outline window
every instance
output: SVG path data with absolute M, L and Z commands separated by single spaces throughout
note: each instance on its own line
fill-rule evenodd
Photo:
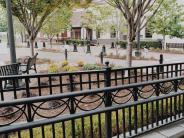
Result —
M 96 32 L 96 37 L 97 39 L 100 38 L 100 33 L 101 33 L 98 29 Z
M 71 35 L 72 39 L 81 39 L 81 28 L 72 28 L 72 30 Z
M 148 29 L 147 27 L 145 30 L 145 37 L 148 38 L 152 38 L 152 34 L 151 33 Z
M 112 29 L 110 36 L 112 38 L 116 38 L 116 30 L 114 29 Z

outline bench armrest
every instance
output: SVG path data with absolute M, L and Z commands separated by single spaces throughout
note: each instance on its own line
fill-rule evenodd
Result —
M 20 64 L 20 66 L 27 66 L 27 64 Z
M 29 58 L 32 58 L 30 56 L 26 56 L 23 62 L 25 64 L 27 64 Z

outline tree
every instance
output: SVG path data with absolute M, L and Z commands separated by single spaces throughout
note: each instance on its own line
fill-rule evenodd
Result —
M 19 34 L 21 37 L 21 42 L 24 43 L 22 42 L 26 41 L 26 31 L 23 25 L 22 26 L 22 22 L 21 24 L 17 17 L 14 17 L 13 19 L 14 23 L 13 21 L 14 30 L 15 34 Z
M 148 28 L 150 32 L 154 33 L 161 34 L 163 35 L 163 39 L 162 48 L 165 49 L 166 49 L 165 36 L 168 35 L 173 36 L 171 37 L 176 37 L 180 38 L 184 37 L 184 26 L 183 28 L 182 23 L 184 20 L 184 16 L 183 5 L 178 4 L 176 0 L 166 0 L 168 1 L 164 1 L 159 10 L 157 14 L 152 18 L 148 24 Z
M 138 31 L 144 28 L 149 20 L 153 17 L 158 10 L 164 0 L 159 0 L 159 4 L 158 5 L 155 9 L 150 12 L 151 9 L 155 4 L 157 0 L 107 0 L 110 5 L 119 9 L 123 15 L 127 23 L 128 28 L 127 41 L 128 45 L 127 46 L 127 58 L 128 66 L 131 67 L 132 65 L 132 50 L 133 42 L 135 39 Z M 152 14 L 151 15 L 148 19 L 147 16 L 148 14 Z M 138 26 L 141 25 L 140 27 Z
M 6 14 L 3 8 L 1 6 L 0 8 L 0 32 L 6 32 L 7 30 L 7 25 Z
M 70 8 L 66 6 L 63 6 L 57 9 L 52 13 L 51 14 L 47 19 L 41 30 L 41 32 L 45 33 L 48 37 L 50 41 L 51 47 L 52 45 L 52 40 L 54 36 L 62 32 L 63 31 L 64 31 L 70 27 L 70 19 L 72 15 L 72 13 L 71 8 Z
M 97 35 L 96 34 L 97 39 L 97 43 L 99 43 L 99 42 L 98 38 L 99 40 L 98 34 L 104 31 L 107 31 L 108 26 L 107 25 L 108 21 L 108 17 L 112 14 L 111 9 L 112 9 L 110 6 L 110 8 L 106 6 L 97 5 L 93 5 L 89 8 L 88 8 L 82 17 L 82 26 L 96 31 Z
M 18 18 L 25 28 L 29 36 L 29 39 L 31 47 L 31 54 L 33 57 L 34 53 L 34 43 L 38 33 L 49 15 L 57 8 L 60 6 L 69 6 L 74 3 L 75 3 L 76 0 L 12 0 L 12 14 Z M 0 3 L 3 7 L 6 7 L 5 0 L 1 0 Z M 83 1 L 82 3 L 84 3 Z M 80 1 L 79 2 L 80 4 Z
M 31 54 L 33 57 L 34 53 L 34 43 L 38 33 L 40 30 L 43 24 L 46 19 L 52 12 L 56 8 L 60 5 L 63 4 L 63 5 L 67 3 L 66 2 L 65 0 L 56 0 L 52 1 L 48 0 L 13 0 L 12 3 L 12 14 L 18 18 L 25 28 L 29 36 L 29 39 L 31 47 Z M 4 2 L 4 1 L 2 1 L 2 3 L 5 7 Z

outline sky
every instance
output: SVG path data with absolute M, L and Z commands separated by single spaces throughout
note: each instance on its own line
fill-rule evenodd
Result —
M 184 0 L 178 0 L 179 3 L 183 3 L 184 5 Z

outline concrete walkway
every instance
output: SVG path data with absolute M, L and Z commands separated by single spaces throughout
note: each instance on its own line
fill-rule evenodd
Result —
M 139 138 L 184 138 L 184 120 L 182 121 L 176 122 L 164 127 L 155 130 L 145 134 L 141 136 L 136 137 Z
M 78 60 L 79 61 L 84 61 L 84 63 L 100 63 L 100 59 L 98 56 L 100 53 L 102 49 L 102 47 L 91 47 L 91 54 L 86 54 L 86 47 L 79 47 L 78 50 L 80 52 L 72 52 L 73 48 L 71 45 L 68 49 L 68 59 L 71 64 L 76 64 Z M 55 49 L 57 49 L 61 51 L 60 53 L 56 53 L 40 51 L 37 49 L 34 51 L 39 53 L 38 58 L 42 58 L 49 59 L 55 62 L 60 62 L 64 60 L 64 51 L 65 47 L 63 46 L 54 46 Z M 159 57 L 160 53 L 153 52 L 149 52 L 145 54 L 143 53 L 146 58 L 154 57 L 157 61 L 149 60 L 133 60 L 133 66 L 140 66 L 149 65 L 158 64 L 158 62 Z M 170 63 L 179 62 L 183 62 L 184 60 L 184 55 L 182 54 L 165 54 L 164 52 L 164 63 Z M 0 63 L 2 63 L 5 61 L 10 60 L 9 48 L 3 48 L 2 52 L 0 52 Z M 126 67 L 126 60 L 116 59 L 106 59 L 105 57 L 104 61 L 108 61 L 112 64 L 114 64 L 117 66 Z M 18 48 L 16 49 L 17 53 L 17 58 L 26 56 L 30 55 L 30 49 L 28 48 Z M 116 49 L 110 49 L 110 46 L 107 47 L 107 52 L 108 54 L 112 53 L 115 55 L 117 51 L 118 53 L 118 54 L 122 56 L 126 54 L 126 50 L 120 49 L 119 48 L 116 52 Z

